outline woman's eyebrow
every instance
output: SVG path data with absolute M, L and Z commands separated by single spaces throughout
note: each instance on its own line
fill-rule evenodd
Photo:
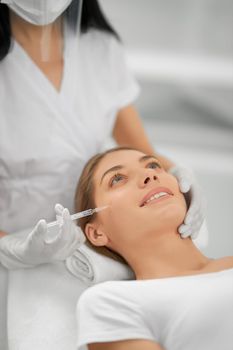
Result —
M 139 158 L 139 162 L 143 162 L 149 160 L 149 159 L 153 159 L 157 162 L 159 163 L 159 162 L 155 156 L 151 155 L 145 155 Z
M 101 178 L 100 182 L 100 186 L 104 178 L 108 173 L 116 171 L 121 169 L 124 168 L 122 165 L 118 165 L 114 166 L 110 168 L 106 171 L 104 173 Z

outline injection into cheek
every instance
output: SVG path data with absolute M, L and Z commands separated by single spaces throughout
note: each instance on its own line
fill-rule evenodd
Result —
M 108 205 L 100 207 L 90 209 L 71 215 L 71 218 L 72 220 L 76 220 L 84 217 L 94 215 L 92 214 L 97 213 L 109 207 L 108 206 Z M 62 224 L 63 220 L 62 217 L 58 217 L 56 221 L 51 222 L 47 224 L 48 229 L 49 228 Z

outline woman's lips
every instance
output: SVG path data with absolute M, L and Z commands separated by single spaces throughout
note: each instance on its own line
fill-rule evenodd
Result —
M 159 187 L 154 189 L 153 189 L 146 194 L 143 198 L 140 203 L 140 207 L 142 207 L 156 201 L 156 202 L 166 198 L 169 196 L 173 196 L 174 195 L 171 190 L 165 187 Z

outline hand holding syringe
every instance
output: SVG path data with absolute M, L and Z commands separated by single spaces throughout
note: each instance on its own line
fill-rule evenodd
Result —
M 75 214 L 71 215 L 71 219 L 74 220 L 80 219 L 80 218 L 93 215 L 95 213 L 97 213 L 103 210 L 109 206 L 104 206 L 102 207 L 95 208 L 93 209 L 89 209 Z M 62 222 L 62 217 L 59 217 L 57 220 L 49 223 L 47 225 L 48 228 L 51 227 L 58 225 L 60 225 Z
M 47 224 L 45 220 L 40 220 L 33 229 L 29 232 L 26 230 L 18 234 L 8 235 L 1 239 L 3 245 L 0 250 L 4 248 L 4 254 L 6 266 L 13 269 L 18 268 L 26 268 L 36 266 L 42 264 L 66 260 L 70 256 L 83 244 L 85 243 L 86 238 L 80 227 L 72 223 L 72 221 L 86 216 L 92 215 L 108 207 L 107 206 L 86 210 L 70 216 L 68 209 L 59 204 L 56 204 L 55 209 L 57 216 L 57 221 L 51 222 Z M 55 229 L 49 229 L 50 227 Z

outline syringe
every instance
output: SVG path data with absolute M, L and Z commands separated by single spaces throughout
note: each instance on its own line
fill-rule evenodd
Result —
M 97 213 L 107 208 L 109 206 L 101 206 L 103 207 L 98 207 L 93 209 L 89 209 L 75 214 L 71 215 L 71 219 L 74 220 L 80 219 L 80 218 L 92 215 L 95 213 Z M 61 224 L 62 220 L 62 216 L 61 218 L 55 221 L 48 223 L 47 226 L 48 228 L 51 227 Z

